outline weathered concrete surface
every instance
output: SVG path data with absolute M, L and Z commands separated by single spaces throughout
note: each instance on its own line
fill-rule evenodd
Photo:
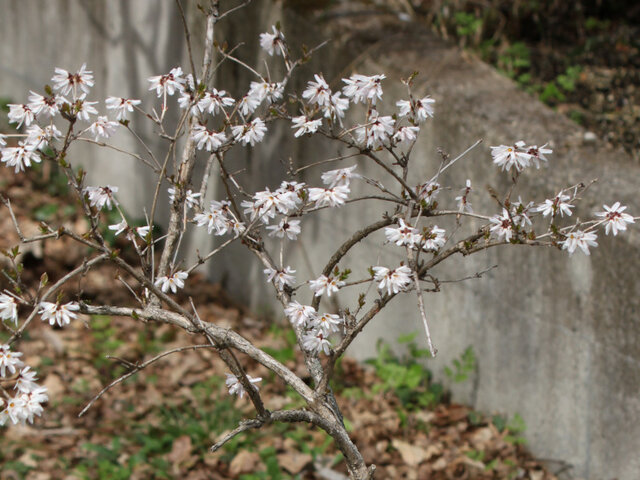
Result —
M 591 257 L 543 249 L 505 248 L 450 262 L 434 274 L 443 279 L 459 278 L 497 263 L 501 266 L 480 280 L 448 285 L 439 294 L 427 296 L 432 333 L 440 354 L 431 367 L 436 373 L 471 344 L 479 360 L 474 381 L 454 388 L 458 397 L 480 409 L 512 414 L 519 411 L 527 423 L 529 445 L 537 456 L 572 463 L 572 475 L 582 478 L 636 480 L 640 471 L 640 334 L 638 279 L 640 236 L 633 230 L 614 241 L 601 235 Z M 640 169 L 620 153 L 582 144 L 582 130 L 525 94 L 481 62 L 428 37 L 402 31 L 399 25 L 389 39 L 388 32 L 370 27 L 367 42 L 347 37 L 315 57 L 328 79 L 336 77 L 353 58 L 358 57 L 345 73 L 387 73 L 382 111 L 393 111 L 395 100 L 407 96 L 398 79 L 420 70 L 415 91 L 436 97 L 436 117 L 424 130 L 413 155 L 419 165 L 413 184 L 430 177 L 439 160 L 437 146 L 455 155 L 480 137 L 485 143 L 442 180 L 455 189 L 442 195 L 452 201 L 467 177 L 477 187 L 472 200 L 477 210 L 492 205 L 482 186 L 505 187 L 506 177 L 491 164 L 488 146 L 521 139 L 540 144 L 550 140 L 555 150 L 550 168 L 527 173 L 522 199 L 534 198 L 529 192 L 551 195 L 564 186 L 598 177 L 601 181 L 589 190 L 582 217 L 618 199 L 634 214 L 639 210 L 637 197 Z M 136 1 L 136 9 L 131 2 L 35 1 L 13 2 L 0 0 L 0 95 L 20 100 L 28 88 L 39 89 L 50 77 L 55 66 L 73 69 L 87 60 L 99 79 L 107 74 L 107 84 L 97 84 L 95 99 L 114 94 L 145 98 L 145 77 L 167 71 L 178 63 L 185 65 L 180 23 L 172 2 Z M 268 140 L 258 149 L 236 151 L 238 166 L 246 166 L 249 180 L 255 187 L 275 186 L 289 159 L 299 165 L 336 154 L 322 143 L 306 140 L 292 144 L 289 125 L 270 129 Z M 288 255 L 300 278 L 318 275 L 328 249 L 340 244 L 354 225 L 381 218 L 375 210 L 350 208 L 344 217 L 330 216 L 335 222 L 332 230 L 308 221 L 303 225 L 306 250 L 295 247 Z M 211 266 L 212 277 L 224 280 L 232 293 L 251 302 L 256 309 L 274 310 L 266 300 L 263 270 L 238 249 L 233 257 L 222 258 Z M 225 31 L 232 45 L 264 30 L 279 17 L 289 38 L 302 38 L 311 46 L 321 37 L 308 21 L 281 14 L 270 2 L 257 2 L 255 14 L 245 14 Z M 350 352 L 362 359 L 371 356 L 378 336 L 393 342 L 400 333 L 421 329 L 413 296 L 405 296 L 367 328 Z M 137 193 L 126 204 L 148 201 L 152 183 L 131 172 L 132 163 L 114 163 L 110 154 L 101 161 L 108 168 L 98 176 Z M 378 234 L 354 249 L 355 257 L 344 264 L 360 274 L 371 263 L 393 264 L 403 259 L 399 252 L 382 253 L 383 236 Z M 220 72 L 219 85 L 236 95 L 245 92 L 249 77 L 238 68 Z M 249 64 L 259 64 L 265 55 L 255 48 L 255 39 L 247 45 Z M 332 307 L 353 305 L 355 300 L 342 292 Z M 368 163 L 357 159 L 359 172 L 372 172 Z M 319 172 L 310 172 L 303 180 L 317 184 Z M 300 83 L 310 79 L 314 64 L 301 74 Z M 222 189 L 212 189 L 212 197 L 224 197 Z M 307 301 L 309 293 L 301 288 L 300 301 Z

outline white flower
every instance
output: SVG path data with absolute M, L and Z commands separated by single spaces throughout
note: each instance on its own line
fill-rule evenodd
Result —
M 204 96 L 197 104 L 198 109 L 202 112 L 207 112 L 215 116 L 219 111 L 223 111 L 225 107 L 229 107 L 236 103 L 234 99 L 228 96 L 226 91 L 222 90 L 218 91 L 214 87 L 211 92 L 205 92 Z
M 309 200 L 316 202 L 314 207 L 318 208 L 326 206 L 333 207 L 338 207 L 344 204 L 347 199 L 350 192 L 349 187 L 344 185 L 340 185 L 330 188 L 309 188 Z
M 520 195 L 518 201 L 512 202 L 511 206 L 512 220 L 514 224 L 521 228 L 524 228 L 533 224 L 529 216 L 531 210 L 536 210 L 533 208 L 534 204 L 532 200 L 525 205 L 522 201 Z
M 297 138 L 307 133 L 311 134 L 315 133 L 322 124 L 322 120 L 320 119 L 313 120 L 309 119 L 304 115 L 292 118 L 293 124 L 291 128 L 298 129 L 294 135 Z
M 27 129 L 27 137 L 26 144 L 30 145 L 35 150 L 44 148 L 52 140 L 61 138 L 61 132 L 52 124 L 48 125 L 43 128 L 38 125 L 34 124 Z
M 400 100 L 396 102 L 396 106 L 399 107 L 399 116 L 401 117 L 405 117 L 411 113 L 412 109 L 412 105 L 410 101 L 408 100 Z
M 127 221 L 123 219 L 120 223 L 116 224 L 109 225 L 107 229 L 114 231 L 114 236 L 118 236 L 121 233 L 125 231 L 128 227 Z
M 301 305 L 298 301 L 288 302 L 288 306 L 284 309 L 284 313 L 285 313 L 292 324 L 304 327 L 309 325 L 312 320 L 316 317 L 317 313 L 315 309 L 311 306 L 305 305 Z
M 36 386 L 33 390 L 28 393 L 23 393 L 20 397 L 20 401 L 22 405 L 22 410 L 21 414 L 23 423 L 25 420 L 33 424 L 34 415 L 41 416 L 43 409 L 41 404 L 48 401 L 47 389 L 44 387 Z
M 146 238 L 150 231 L 150 227 L 148 225 L 146 226 L 136 227 L 136 233 L 144 240 L 146 240 Z
M 133 99 L 127 99 L 119 97 L 109 97 L 105 100 L 106 108 L 110 110 L 115 110 L 116 114 L 116 121 L 123 121 L 127 120 L 128 113 L 132 113 L 135 109 L 132 107 L 139 105 L 141 102 L 141 100 Z
M 275 27 L 277 26 L 272 26 L 273 34 L 267 33 L 260 33 L 260 44 L 263 49 L 271 56 L 273 56 L 274 52 L 278 55 L 282 55 L 281 48 L 284 44 L 284 35 Z
M 18 321 L 17 304 L 15 299 L 11 296 L 3 293 L 4 294 L 0 294 L 0 319 L 12 321 L 17 325 Z
M 208 151 L 217 151 L 220 146 L 224 144 L 227 140 L 226 136 L 224 132 L 217 132 L 208 130 L 204 125 L 198 125 L 192 128 L 192 139 L 197 142 L 197 148 L 200 150 L 205 149 Z
M 311 104 L 316 104 L 320 106 L 327 106 L 331 99 L 331 90 L 321 74 L 315 74 L 314 77 L 316 81 L 315 82 L 311 81 L 309 82 L 306 90 L 302 93 L 302 97 L 307 100 Z
M 397 143 L 410 143 L 416 140 L 419 132 L 419 127 L 415 126 L 404 126 L 399 128 L 393 136 L 393 140 Z
M 254 198 L 255 204 L 265 216 L 274 218 L 276 208 L 280 214 L 286 215 L 295 210 L 299 200 L 297 193 L 279 188 L 272 192 L 268 188 L 264 191 L 255 192 Z
M 238 108 L 242 115 L 247 116 L 254 112 L 260 104 L 264 98 L 261 98 L 257 95 L 245 95 L 238 104 Z
M 395 122 L 391 116 L 379 116 L 377 110 L 371 110 L 367 125 L 359 127 L 355 131 L 357 141 L 361 144 L 365 144 L 367 148 L 375 149 L 387 143 L 391 134 L 393 134 Z
M 540 167 L 540 160 L 547 162 L 548 160 L 545 155 L 553 153 L 552 149 L 546 148 L 547 143 L 541 147 L 534 146 L 528 147 L 527 153 L 531 156 L 531 160 L 535 163 L 537 169 Z
M 232 126 L 231 128 L 233 136 L 236 141 L 242 142 L 242 146 L 249 144 L 253 146 L 263 140 L 267 128 L 263 121 L 259 118 L 256 118 L 248 124 Z
M 107 138 L 112 136 L 119 125 L 117 122 L 109 121 L 107 116 L 99 116 L 96 121 L 89 128 L 89 130 L 94 137 L 97 142 L 100 137 Z
M 493 161 L 496 165 L 501 166 L 503 170 L 509 170 L 514 166 L 518 172 L 529 166 L 531 161 L 532 155 L 522 150 L 525 144 L 521 141 L 517 141 L 514 146 L 501 145 L 491 147 L 491 153 Z
M 252 96 L 257 98 L 261 101 L 265 99 L 269 102 L 272 103 L 282 98 L 284 91 L 284 87 L 282 83 L 271 83 L 262 81 L 264 82 L 251 82 L 248 96 Z
M 301 231 L 300 224 L 300 220 L 292 220 L 282 219 L 278 225 L 267 226 L 267 229 L 270 230 L 269 236 L 277 236 L 278 238 L 282 238 L 286 235 L 288 239 L 292 240 L 296 240 L 298 235 Z
M 330 343 L 324 336 L 321 332 L 311 330 L 308 334 L 303 336 L 303 348 L 308 352 L 317 354 L 322 351 L 328 356 L 330 352 Z
M 345 112 L 349 106 L 349 100 L 342 97 L 340 92 L 335 92 L 337 93 L 333 94 L 327 104 L 323 106 L 324 117 L 333 120 L 345 117 Z
M 413 112 L 415 121 L 418 123 L 423 123 L 430 117 L 434 117 L 434 112 L 432 104 L 435 103 L 435 100 L 427 96 L 419 100 L 415 100 L 413 104 L 407 100 L 401 100 L 395 103 L 400 108 L 399 116 L 403 117 L 408 115 Z
M 27 412 L 25 408 L 26 405 L 24 400 L 22 398 L 22 394 L 19 394 L 14 397 L 10 399 L 8 399 L 6 408 L 0 413 L 0 426 L 7 422 L 6 421 L 8 418 L 14 424 L 23 423 L 27 418 Z
M 595 233 L 580 231 L 579 230 L 574 232 L 570 232 L 565 240 L 561 242 L 563 250 L 568 250 L 569 254 L 573 254 L 576 248 L 579 247 L 585 255 L 590 255 L 589 246 L 595 247 L 599 246 L 596 241 L 597 237 Z
M 503 208 L 502 216 L 497 215 L 491 218 L 490 220 L 493 224 L 490 229 L 491 233 L 493 233 L 500 241 L 503 237 L 508 243 L 515 232 L 513 232 L 512 223 L 507 210 Z
M 434 225 L 429 228 L 424 229 L 423 233 L 419 237 L 419 241 L 422 245 L 422 249 L 425 251 L 436 251 L 441 248 L 445 244 L 446 240 L 445 235 L 445 230 L 440 228 L 436 225 Z
M 461 195 L 454 198 L 458 203 L 458 211 L 462 213 L 465 212 L 472 213 L 473 211 L 471 203 L 468 200 L 468 196 L 472 190 L 471 183 L 470 179 L 466 179 L 466 187 L 461 190 Z
M 387 289 L 387 294 L 391 295 L 392 293 L 396 294 L 403 290 L 405 290 L 411 282 L 411 269 L 408 267 L 403 265 L 390 271 L 388 268 L 380 266 L 373 267 L 375 281 L 380 282 L 378 285 L 378 289 L 382 290 Z
M 41 302 L 39 314 L 41 313 L 42 321 L 48 321 L 52 327 L 56 323 L 61 327 L 70 323 L 71 320 L 76 318 L 78 316 L 74 312 L 79 310 L 79 305 L 73 302 L 62 305 L 55 303 L 45 302 Z
M 184 85 L 186 81 L 183 77 L 183 72 L 180 66 L 172 69 L 168 74 L 164 75 L 150 77 L 148 80 L 150 84 L 149 90 L 155 90 L 158 97 L 164 96 L 164 94 L 172 95 L 177 91 L 175 90 L 181 91 L 184 89 Z
M 195 94 L 192 90 L 183 89 L 180 93 L 177 101 L 180 108 L 182 109 L 186 109 L 190 108 L 191 115 L 195 116 L 200 115 L 201 111 L 198 107 Z
M 607 236 L 612 231 L 615 237 L 619 231 L 625 231 L 627 228 L 627 223 L 635 223 L 634 218 L 623 211 L 628 207 L 624 206 L 621 206 L 620 202 L 616 202 L 610 207 L 603 205 L 604 210 L 606 211 L 597 213 L 595 215 L 604 219 L 605 225 L 605 232 Z
M 73 110 L 76 116 L 79 120 L 86 121 L 90 121 L 90 115 L 97 115 L 98 112 L 93 105 L 97 104 L 97 101 L 90 102 L 85 100 L 84 97 L 82 97 L 76 101 L 73 106 Z
M 322 173 L 321 178 L 324 184 L 328 185 L 330 189 L 337 186 L 344 186 L 349 187 L 351 178 L 360 178 L 359 174 L 353 173 L 357 166 L 353 166 L 329 171 Z
M 383 93 L 381 86 L 381 81 L 387 77 L 384 74 L 371 76 L 366 76 L 358 74 L 354 74 L 349 79 L 343 79 L 343 82 L 347 85 L 342 89 L 345 96 L 352 99 L 354 103 L 364 102 L 370 101 L 372 105 L 376 105 L 376 100 L 381 98 Z
M 61 68 L 55 68 L 55 74 L 52 78 L 53 86 L 54 90 L 59 91 L 62 95 L 66 95 L 72 92 L 74 99 L 89 93 L 90 89 L 94 84 L 92 71 L 86 70 L 86 64 L 83 64 L 78 72 L 73 74 Z M 79 88 L 82 93 L 78 92 Z
M 16 128 L 20 128 L 23 123 L 28 127 L 35 119 L 35 115 L 31 108 L 27 105 L 21 104 L 7 104 L 10 110 L 8 114 L 9 123 L 17 123 Z
M 246 231 L 246 228 L 244 224 L 240 221 L 235 218 L 233 218 L 228 220 L 228 221 L 230 228 L 236 236 L 240 236 L 241 235 Z
M 0 345 L 0 377 L 6 377 L 6 370 L 8 370 L 10 375 L 14 374 L 18 368 L 24 367 L 24 363 L 20 359 L 23 353 L 19 352 L 12 352 L 10 347 L 7 343 L 3 345 Z
M 312 324 L 314 329 L 318 329 L 322 333 L 323 337 L 328 337 L 331 333 L 339 331 L 339 326 L 344 323 L 343 319 L 339 315 L 326 313 L 321 315 L 318 315 L 313 319 Z
M 537 211 L 542 213 L 544 217 L 550 215 L 555 216 L 559 212 L 562 218 L 565 213 L 568 217 L 572 215 L 571 208 L 575 207 L 565 201 L 570 200 L 570 196 L 560 193 L 552 200 L 548 199 L 537 207 Z
M 23 142 L 19 142 L 18 147 L 6 147 L 1 150 L 1 161 L 6 163 L 7 166 L 11 167 L 15 167 L 15 173 L 23 171 L 28 167 L 31 167 L 32 162 L 37 163 L 41 163 L 41 158 L 35 150 L 35 145 Z
M 398 246 L 408 246 L 412 249 L 415 244 L 419 242 L 420 237 L 416 229 L 407 225 L 403 219 L 399 219 L 399 227 L 385 227 L 385 234 L 388 241 L 394 243 Z
M 45 97 L 35 92 L 30 91 L 28 107 L 32 110 L 34 114 L 42 119 L 53 118 L 59 113 L 60 106 L 64 103 L 64 98 L 57 95 L 54 95 L 50 97 Z
M 199 193 L 193 193 L 190 189 L 186 191 L 185 199 L 185 203 L 188 208 L 192 208 L 199 204 L 199 197 L 202 195 Z M 170 204 L 174 203 L 176 190 L 172 187 L 168 188 L 169 200 Z
M 154 284 L 160 287 L 163 293 L 167 293 L 170 288 L 171 292 L 175 294 L 178 288 L 184 288 L 184 281 L 188 278 L 188 273 L 183 271 L 177 271 L 167 276 L 162 276 L 157 278 Z
M 37 380 L 35 371 L 30 371 L 30 367 L 26 366 L 20 371 L 15 383 L 14 388 L 15 389 L 22 393 L 28 393 L 34 390 L 38 387 L 36 380 Z
M 425 122 L 428 117 L 434 117 L 434 110 L 432 104 L 435 103 L 435 99 L 433 99 L 428 96 L 416 101 L 414 107 L 416 120 L 420 123 Z
M 242 201 L 240 206 L 244 208 L 245 215 L 249 215 L 252 221 L 258 218 L 264 223 L 268 223 L 270 218 L 275 218 L 276 210 L 283 215 L 287 215 L 294 211 L 302 201 L 299 194 L 304 185 L 303 183 L 291 182 L 282 182 L 281 187 L 272 192 L 268 188 L 264 191 L 258 192 L 254 195 L 254 202 L 246 201 Z
M 280 186 L 276 191 L 277 193 L 276 206 L 281 214 L 286 215 L 294 211 L 302 202 L 301 193 L 306 184 L 293 181 L 291 182 L 283 181 Z
M 227 372 L 226 377 L 227 377 L 225 383 L 229 391 L 229 395 L 237 395 L 241 398 L 243 398 L 245 391 L 244 387 L 236 376 Z M 258 388 L 255 384 L 263 380 L 261 377 L 252 378 L 250 375 L 246 375 L 247 379 L 256 389 Z
M 91 206 L 101 211 L 105 205 L 110 210 L 112 207 L 112 203 L 117 204 L 113 194 L 118 191 L 118 187 L 108 185 L 103 187 L 99 187 L 89 186 L 85 187 L 84 192 L 88 196 Z
M 296 272 L 288 266 L 281 270 L 276 270 L 272 268 L 268 268 L 264 269 L 264 272 L 267 276 L 267 282 L 273 282 L 277 290 L 283 290 L 285 286 L 293 286 L 295 282 L 295 276 L 292 274 Z
M 322 275 L 317 279 L 309 281 L 310 288 L 314 293 L 314 295 L 318 297 L 323 295 L 326 291 L 327 296 L 331 297 L 332 293 L 338 292 L 339 288 L 345 285 L 345 282 L 331 276 L 328 277 L 324 275 Z
M 6 142 L 5 138 L 6 138 L 4 135 L 0 134 L 0 147 L 6 146 Z

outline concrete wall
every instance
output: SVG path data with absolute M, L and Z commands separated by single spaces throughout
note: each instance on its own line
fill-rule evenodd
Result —
M 638 282 L 640 235 L 633 231 L 614 240 L 600 235 L 600 245 L 590 257 L 551 250 L 516 247 L 491 250 L 465 259 L 456 258 L 433 274 L 443 279 L 458 278 L 498 263 L 500 267 L 481 279 L 446 286 L 441 293 L 427 296 L 432 333 L 440 354 L 431 366 L 436 373 L 471 344 L 478 356 L 478 369 L 472 382 L 454 387 L 457 398 L 485 411 L 522 414 L 526 422 L 529 445 L 536 456 L 572 463 L 574 476 L 589 479 L 636 480 L 640 471 L 640 334 Z M 301 72 L 298 82 L 305 83 L 320 66 L 327 79 L 351 73 L 387 73 L 382 112 L 392 110 L 395 100 L 407 96 L 399 80 L 415 70 L 420 71 L 415 90 L 436 97 L 436 119 L 430 121 L 414 151 L 417 167 L 414 183 L 429 178 L 439 162 L 438 146 L 455 155 L 481 137 L 485 142 L 442 180 L 458 189 L 470 177 L 476 189 L 473 200 L 478 210 L 491 204 L 483 186 L 506 187 L 506 176 L 492 166 L 488 146 L 521 139 L 534 143 L 552 142 L 554 153 L 548 169 L 528 172 L 521 192 L 525 199 L 555 194 L 564 185 L 600 178 L 590 190 L 579 214 L 585 216 L 618 199 L 637 215 L 640 171 L 623 153 L 606 150 L 601 144 L 582 144 L 582 129 L 518 90 L 512 83 L 472 57 L 427 36 L 391 25 L 393 36 L 383 29 L 369 28 L 367 35 L 344 35 Z M 146 98 L 145 77 L 167 71 L 184 57 L 181 28 L 173 2 L 142 1 L 92 2 L 77 0 L 42 2 L 0 0 L 0 94 L 21 102 L 28 89 L 39 89 L 51 76 L 54 66 L 72 69 L 87 61 L 98 79 L 107 78 L 106 84 L 98 83 L 93 98 L 114 94 Z M 291 129 L 287 125 L 270 128 L 269 138 L 259 149 L 235 151 L 237 166 L 246 168 L 248 181 L 258 188 L 275 186 L 289 158 L 299 165 L 336 154 L 336 149 L 320 141 L 291 142 Z M 243 54 L 253 66 L 265 56 L 256 49 L 256 35 L 280 17 L 289 38 L 299 37 L 311 46 L 323 36 L 309 21 L 281 11 L 265 0 L 224 28 L 231 45 L 252 36 Z M 303 225 L 306 250 L 296 247 L 288 253 L 301 278 L 318 275 L 326 251 L 340 243 L 353 225 L 381 218 L 374 210 L 348 207 L 330 231 L 308 221 Z M 257 309 L 269 309 L 263 272 L 238 248 L 233 257 L 222 258 L 211 267 L 211 277 L 224 280 L 231 293 L 250 302 Z M 382 336 L 392 343 L 402 332 L 421 330 L 413 295 L 399 298 L 364 331 L 350 352 L 359 358 L 372 356 L 377 338 Z M 127 207 L 147 201 L 152 185 L 129 160 L 100 156 L 101 176 L 127 190 L 127 182 L 136 187 Z M 354 258 L 341 265 L 361 272 L 375 258 L 390 265 L 403 259 L 399 252 L 382 253 L 382 234 L 370 238 L 354 250 Z M 245 92 L 249 77 L 238 68 L 220 71 L 216 84 L 236 95 Z M 356 300 L 342 293 L 330 308 L 352 306 Z M 372 172 L 367 162 L 357 159 L 359 172 Z M 303 180 L 317 184 L 319 172 L 312 172 Z M 210 195 L 223 198 L 221 189 L 213 187 Z M 308 301 L 308 291 L 300 290 L 300 301 Z M 452 201 L 456 190 L 442 193 Z M 123 145 L 135 146 L 128 139 L 122 139 Z M 195 238 L 196 245 L 209 239 Z

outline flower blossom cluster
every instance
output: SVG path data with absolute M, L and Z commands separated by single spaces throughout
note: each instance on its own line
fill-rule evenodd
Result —
M 436 225 L 424 227 L 421 231 L 405 223 L 404 219 L 400 218 L 397 227 L 385 227 L 385 234 L 388 242 L 396 244 L 398 246 L 404 246 L 416 250 L 421 249 L 428 252 L 434 252 L 439 250 L 446 243 L 445 230 L 440 228 Z
M 155 285 L 160 287 L 163 293 L 167 293 L 170 289 L 173 294 L 177 293 L 177 289 L 184 288 L 184 282 L 188 277 L 188 273 L 183 271 L 178 271 L 166 276 L 161 276 L 156 279 Z
M 89 101 L 87 97 L 94 85 L 93 74 L 84 63 L 77 72 L 71 72 L 61 68 L 55 68 L 55 74 L 51 79 L 53 87 L 44 95 L 31 91 L 26 104 L 9 104 L 8 122 L 15 124 L 18 129 L 25 127 L 24 140 L 19 140 L 16 145 L 6 146 L 6 141 L 0 137 L 1 161 L 9 167 L 13 167 L 16 173 L 20 172 L 43 160 L 39 153 L 59 139 L 63 136 L 55 123 L 62 115 L 67 119 L 71 117 L 89 124 L 77 136 L 88 133 L 97 141 L 107 139 L 114 135 L 120 125 L 140 102 L 139 100 L 116 97 L 108 97 L 105 102 L 106 108 L 114 112 L 116 120 L 111 120 L 105 115 L 100 115 L 96 107 L 98 101 Z
M 41 416 L 43 412 L 42 404 L 48 401 L 47 388 L 40 386 L 37 382 L 36 372 L 32 371 L 21 359 L 23 353 L 10 350 L 12 349 L 8 344 L 0 345 L 0 382 L 3 386 L 2 391 L 6 397 L 0 399 L 0 425 L 4 425 L 8 422 L 15 424 L 33 423 L 35 416 Z M 5 385 L 13 383 L 13 396 Z
M 373 267 L 374 277 L 374 281 L 379 282 L 378 287 L 381 291 L 387 289 L 387 295 L 396 294 L 407 289 L 407 288 L 411 282 L 411 276 L 412 272 L 410 268 L 404 265 L 402 265 L 394 269 L 390 269 L 380 266 Z
M 340 316 L 336 314 L 325 313 L 319 314 L 313 306 L 303 305 L 296 301 L 291 301 L 284 310 L 286 316 L 294 326 L 302 329 L 302 341 L 303 347 L 307 352 L 315 354 L 324 352 L 327 356 L 330 352 L 331 345 L 328 339 L 331 334 L 339 331 L 344 323 L 344 319 Z
M 587 228 L 582 229 L 579 221 L 576 225 L 560 228 L 555 223 L 559 218 L 572 217 L 578 186 L 565 190 L 537 205 L 531 201 L 525 204 L 521 199 L 503 207 L 501 213 L 490 218 L 489 231 L 492 237 L 504 242 L 518 242 L 526 238 L 536 238 L 533 230 L 525 230 L 533 225 L 531 216 L 536 213 L 551 219 L 549 230 L 556 238 L 560 247 L 571 255 L 579 248 L 585 255 L 590 255 L 590 248 L 598 247 L 596 230 L 597 226 L 604 226 L 606 236 L 611 233 L 615 236 L 620 232 L 626 230 L 628 224 L 635 223 L 635 218 L 624 211 L 628 208 L 616 201 L 611 207 L 603 205 L 604 211 L 595 213 L 597 220 L 586 223 Z M 546 156 L 553 151 L 545 146 L 528 146 L 522 141 L 517 141 L 512 146 L 502 145 L 490 148 L 494 163 L 508 171 L 515 167 L 517 173 L 533 164 L 538 168 L 540 161 L 547 161 Z M 465 196 L 455 198 L 460 202 Z M 573 195 L 567 194 L 572 189 Z M 459 203 L 461 209 L 465 206 Z
M 242 234 L 245 229 L 244 224 L 238 221 L 230 209 L 230 202 L 226 201 L 211 201 L 209 209 L 194 216 L 193 220 L 199 227 L 206 226 L 209 234 L 213 233 L 217 236 L 221 236 L 231 232 L 237 235 Z
M 78 304 L 74 302 L 70 302 L 66 304 L 53 303 L 49 302 L 41 302 L 39 312 L 43 321 L 48 321 L 51 326 L 56 324 L 60 327 L 62 327 L 69 324 L 71 320 L 77 317 L 76 313 L 80 308 Z
M 551 154 L 553 150 L 546 148 L 546 144 L 540 147 L 536 146 L 526 146 L 525 141 L 519 141 L 512 145 L 491 146 L 491 154 L 493 158 L 493 162 L 504 170 L 510 171 L 514 167 L 518 173 L 533 164 L 539 169 L 540 161 L 548 161 L 546 155 Z

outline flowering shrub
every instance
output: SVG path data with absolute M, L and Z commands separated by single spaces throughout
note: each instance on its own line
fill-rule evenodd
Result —
M 59 68 L 42 94 L 31 91 L 26 104 L 10 104 L 9 119 L 20 132 L 0 137 L 1 161 L 18 173 L 41 161 L 56 163 L 66 175 L 92 228 L 85 236 L 64 226 L 43 224 L 41 235 L 24 237 L 7 198 L 5 202 L 23 244 L 67 236 L 91 250 L 84 262 L 50 287 L 44 277 L 36 292 L 23 285 L 18 264 L 8 276 L 13 288 L 0 294 L 0 318 L 12 337 L 0 349 L 0 424 L 32 423 L 48 400 L 46 389 L 37 384 L 37 374 L 22 362 L 17 343 L 34 318 L 64 327 L 80 314 L 121 316 L 157 323 L 167 323 L 204 336 L 229 367 L 226 382 L 230 394 L 249 397 L 257 416 L 220 439 L 213 447 L 214 451 L 243 431 L 277 421 L 311 423 L 330 434 L 343 454 L 352 478 L 371 478 L 375 467 L 366 465 L 356 445 L 350 439 L 329 385 L 336 362 L 366 325 L 399 294 L 414 294 L 431 355 L 435 354 L 422 293 L 440 288 L 430 270 L 456 253 L 467 255 L 501 245 L 548 246 L 588 255 L 597 244 L 597 231 L 617 235 L 635 220 L 618 201 L 589 220 L 573 220 L 573 209 L 585 185 L 568 186 L 551 199 L 512 201 L 512 191 L 524 170 L 550 163 L 551 148 L 518 142 L 491 147 L 489 158 L 512 178 L 513 186 L 504 196 L 495 196 L 495 211 L 479 213 L 472 206 L 473 187 L 470 179 L 462 186 L 449 186 L 459 193 L 452 202 L 444 197 L 441 176 L 480 141 L 452 160 L 446 157 L 431 177 L 412 184 L 412 150 L 423 124 L 434 118 L 436 100 L 428 96 L 417 98 L 412 91 L 412 77 L 406 80 L 407 98 L 396 101 L 395 111 L 379 113 L 385 75 L 353 75 L 343 79 L 343 88 L 332 89 L 321 73 L 314 74 L 301 94 L 287 89 L 291 76 L 312 51 L 295 60 L 279 26 L 259 36 L 262 49 L 284 65 L 284 76 L 277 81 L 240 61 L 213 41 L 215 25 L 224 17 L 213 0 L 206 11 L 207 23 L 202 70 L 186 74 L 180 67 L 148 79 L 148 88 L 157 95 L 157 104 L 145 107 L 140 100 L 112 96 L 101 102 L 89 100 L 95 80 L 85 63 L 74 73 Z M 172 297 L 185 286 L 194 270 L 218 256 L 233 242 L 244 244 L 262 266 L 267 281 L 295 333 L 314 385 L 309 386 L 291 370 L 235 332 L 199 318 L 196 304 L 187 309 Z M 146 226 L 134 228 L 117 200 L 118 186 L 85 184 L 85 176 L 68 153 L 70 145 L 81 140 L 109 149 L 108 139 L 117 134 L 135 133 L 130 115 L 136 111 L 143 115 L 169 143 L 164 160 L 156 157 L 148 147 L 146 156 L 132 154 L 157 177 L 157 190 L 166 189 L 170 200 L 170 217 L 166 236 L 156 237 L 152 227 L 160 196 L 156 192 Z M 250 193 L 230 171 L 226 155 L 230 150 L 256 146 L 265 139 L 273 122 L 288 122 L 294 138 L 319 134 L 352 150 L 348 158 L 366 158 L 393 182 L 387 185 L 358 171 L 358 163 L 321 172 L 322 185 L 308 185 L 293 171 L 275 188 Z M 377 222 L 351 232 L 314 278 L 298 279 L 296 266 L 286 263 L 289 245 L 301 236 L 308 216 L 332 208 L 339 214 L 353 202 L 375 200 L 392 207 L 392 214 L 381 211 Z M 138 307 L 88 304 L 80 297 L 62 304 L 63 292 L 69 281 L 102 262 L 111 262 L 134 277 L 136 284 L 127 286 Z M 257 385 L 261 379 L 247 376 L 242 365 L 242 354 L 254 359 L 295 390 L 306 403 L 306 409 L 267 411 Z M 380 231 L 380 246 L 402 252 L 406 260 L 397 264 L 371 265 L 353 281 L 350 271 L 339 266 L 356 244 Z M 245 95 L 237 99 L 211 85 L 212 63 L 215 54 L 223 61 L 238 63 L 256 75 Z M 225 239 L 189 266 L 178 248 L 188 229 L 206 229 L 208 234 Z M 353 308 L 336 311 L 320 310 L 321 299 L 339 295 L 346 289 L 358 291 L 360 300 Z M 101 226 L 126 237 L 138 255 L 135 261 L 124 260 L 105 240 Z M 469 235 L 438 227 L 436 217 L 452 217 L 458 225 L 471 218 L 482 225 Z M 216 167 L 229 197 L 205 202 L 209 178 Z M 199 150 L 207 155 L 204 173 L 198 178 L 193 173 Z M 173 133 L 165 120 L 168 110 L 177 110 L 180 118 Z M 370 190 L 360 198 L 352 195 L 352 182 L 360 182 Z M 119 222 L 105 226 L 106 211 L 118 212 Z M 277 238 L 273 250 L 263 242 L 264 235 Z M 308 166 L 318 168 L 330 162 L 344 161 L 347 156 Z M 13 261 L 17 255 L 16 249 L 5 253 Z M 179 155 L 175 166 L 168 160 Z

